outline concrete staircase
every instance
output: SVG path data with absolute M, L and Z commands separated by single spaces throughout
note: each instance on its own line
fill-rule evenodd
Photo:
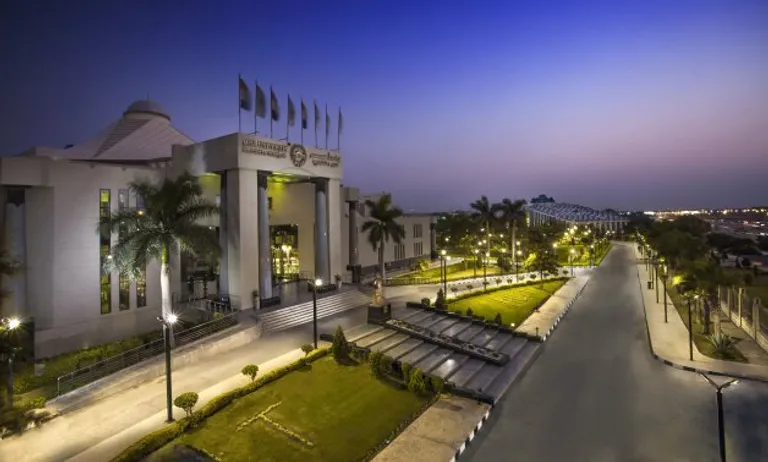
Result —
M 284 330 L 311 322 L 313 318 L 313 301 L 307 301 L 300 304 L 271 311 L 258 315 L 262 325 L 262 332 L 274 332 Z M 323 297 L 317 300 L 317 315 L 319 319 L 335 315 L 350 309 L 366 306 L 371 302 L 371 296 L 357 290 L 349 290 L 335 295 Z

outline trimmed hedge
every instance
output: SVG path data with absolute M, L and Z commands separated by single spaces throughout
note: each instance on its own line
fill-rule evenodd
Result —
M 195 427 L 237 399 L 241 398 L 280 378 L 298 369 L 327 355 L 330 349 L 325 348 L 312 351 L 306 356 L 283 367 L 271 371 L 252 382 L 248 384 L 221 394 L 212 399 L 205 405 L 190 415 L 147 435 L 126 449 L 112 460 L 112 462 L 138 462 L 147 457 L 190 429 Z
M 534 285 L 538 285 L 544 283 L 571 279 L 568 277 L 555 277 L 539 280 L 527 281 L 489 288 L 481 292 L 473 292 L 456 296 L 447 301 L 448 305 L 455 301 L 486 294 L 502 290 L 507 290 Z

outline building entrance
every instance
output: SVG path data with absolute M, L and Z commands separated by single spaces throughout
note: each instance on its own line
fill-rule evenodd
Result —
M 271 227 L 271 247 L 273 284 L 284 281 L 296 280 L 300 277 L 299 262 L 298 225 L 276 225 Z

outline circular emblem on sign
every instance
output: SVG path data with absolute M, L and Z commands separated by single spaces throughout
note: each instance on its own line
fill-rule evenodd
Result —
M 302 167 L 306 162 L 307 158 L 307 154 L 305 150 L 301 145 L 296 144 L 291 146 L 290 154 L 290 158 L 292 162 L 295 167 Z

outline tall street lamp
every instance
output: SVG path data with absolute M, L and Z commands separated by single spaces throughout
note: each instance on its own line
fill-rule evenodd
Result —
M 447 297 L 447 255 L 446 257 L 447 251 L 442 249 L 441 254 L 441 271 L 443 290 L 444 297 Z
M 575 249 L 573 248 L 571 248 L 569 253 L 571 270 L 571 277 L 574 277 L 574 265 Z
M 723 391 L 729 387 L 737 384 L 739 380 L 733 379 L 726 382 L 721 385 L 717 385 L 713 380 L 703 373 L 699 374 L 711 385 L 716 389 L 716 397 L 718 417 L 718 429 L 719 443 L 720 461 L 725 462 L 726 460 L 726 447 L 724 423 L 723 402 Z
M 473 252 L 475 256 L 473 270 L 473 277 L 476 278 L 477 278 L 477 265 L 479 260 L 478 253 L 478 249 L 473 249 Z
M 658 282 L 659 278 L 659 262 L 658 258 L 654 258 L 653 264 L 654 272 L 653 270 L 654 276 L 654 283 L 656 291 L 656 303 L 659 303 L 659 286 Z
M 522 256 L 522 251 L 518 249 L 516 252 L 517 256 L 515 262 L 515 273 L 516 279 L 519 283 L 520 277 L 519 279 L 519 275 L 520 265 L 521 267 L 520 259 Z
M 313 281 L 312 286 L 313 308 L 313 336 L 314 348 L 318 350 L 318 340 L 317 317 L 317 288 L 323 285 L 323 280 L 318 278 Z
M 688 311 L 688 319 L 689 341 L 689 359 L 693 362 L 693 334 L 692 311 L 692 301 L 698 300 L 699 295 L 691 295 L 690 293 L 686 295 Z M 678 286 L 678 292 L 682 294 L 683 292 L 683 287 Z
M 595 248 L 594 244 L 590 244 L 590 267 L 594 267 L 595 266 L 595 262 L 594 255 Z
M 170 336 L 172 331 L 172 327 L 178 320 L 178 316 L 172 313 L 164 318 L 160 317 L 157 318 L 163 325 L 165 356 L 166 380 L 166 390 L 167 412 L 167 417 L 166 422 L 170 423 L 174 421 L 173 413 L 172 394 L 171 360 L 171 340 Z
M 485 254 L 485 258 L 483 266 L 483 280 L 484 288 L 487 288 L 487 267 L 490 256 L 490 252 L 486 252 Z
M 665 323 L 668 323 L 667 297 L 667 290 L 668 268 L 666 264 L 667 263 L 663 263 L 661 267 L 661 272 L 660 276 L 662 281 L 663 286 L 664 308 L 664 315 Z M 662 262 L 664 261 L 662 258 Z
M 13 408 L 14 396 L 14 391 L 13 386 L 14 378 L 13 361 L 16 350 L 11 343 L 12 342 L 11 333 L 20 327 L 21 321 L 17 318 L 6 318 L 1 320 L 0 325 L 0 331 L 4 331 L 7 336 L 8 345 L 7 360 L 8 373 L 7 382 L 7 399 L 9 408 Z

